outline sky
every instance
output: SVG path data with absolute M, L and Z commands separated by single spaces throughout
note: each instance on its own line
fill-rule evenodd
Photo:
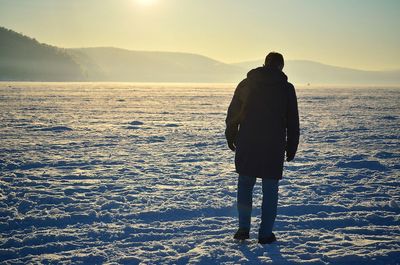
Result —
M 66 48 L 75 47 L 98 47 L 110 46 L 134 50 L 174 51 L 201 54 L 223 62 L 230 63 L 263 59 L 268 52 L 273 51 L 281 52 L 286 59 L 311 60 L 333 65 L 368 70 L 385 70 L 400 69 L 400 0 L 281 0 L 277 1 L 261 0 L 0 0 L 0 25 L 35 38 L 41 42 Z

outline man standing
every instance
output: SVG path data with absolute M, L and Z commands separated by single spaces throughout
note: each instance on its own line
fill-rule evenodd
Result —
M 272 230 L 277 213 L 278 193 L 278 183 L 282 176 L 285 152 L 287 161 L 294 160 L 299 141 L 299 119 L 296 94 L 293 85 L 287 81 L 287 77 L 282 71 L 284 64 L 283 55 L 271 51 L 266 57 L 264 66 L 252 70 L 247 74 L 247 78 L 240 82 L 236 89 L 228 110 L 226 121 L 226 129 L 225 133 L 229 148 L 235 152 L 235 163 L 236 171 L 239 175 L 238 183 L 237 204 L 239 219 L 239 228 L 233 238 L 241 240 L 248 239 L 251 221 L 252 201 L 253 188 L 257 177 L 262 179 L 262 189 L 263 193 L 261 221 L 257 240 L 261 244 L 269 244 L 277 240 Z

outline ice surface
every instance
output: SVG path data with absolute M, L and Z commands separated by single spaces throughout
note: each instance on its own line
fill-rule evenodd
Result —
M 233 153 L 228 150 L 224 137 L 224 119 L 235 85 L 194 85 L 107 83 L 0 83 L 0 264 L 36 263 L 79 264 L 119 263 L 124 264 L 255 264 L 259 263 L 290 264 L 399 264 L 400 256 L 400 122 L 400 89 L 317 88 L 297 90 L 301 120 L 301 144 L 295 161 L 286 165 L 284 178 L 280 183 L 280 201 L 275 229 L 278 241 L 269 247 L 256 244 L 261 199 L 260 185 L 256 185 L 251 239 L 242 244 L 231 239 L 237 224 L 235 202 L 237 177 L 234 172 Z

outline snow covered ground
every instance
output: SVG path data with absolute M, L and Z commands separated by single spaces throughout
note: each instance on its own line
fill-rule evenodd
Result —
M 255 207 L 251 239 L 242 244 L 231 239 L 237 224 L 235 202 L 237 176 L 234 172 L 233 153 L 227 149 L 224 137 L 224 119 L 235 85 L 204 85 L 80 83 L 0 83 L 0 264 L 42 263 L 47 264 L 188 264 L 255 264 L 259 263 L 294 264 L 400 264 L 400 89 L 390 88 L 297 88 L 301 121 L 301 142 L 297 158 L 286 166 L 284 178 L 280 183 L 280 199 L 275 230 L 279 241 L 269 246 L 261 246 L 256 243 L 261 201 L 259 182 L 255 189 Z

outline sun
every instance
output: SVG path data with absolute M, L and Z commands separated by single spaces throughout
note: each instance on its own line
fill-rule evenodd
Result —
M 134 1 L 140 5 L 145 6 L 150 6 L 156 3 L 158 1 L 156 0 L 136 0 Z

